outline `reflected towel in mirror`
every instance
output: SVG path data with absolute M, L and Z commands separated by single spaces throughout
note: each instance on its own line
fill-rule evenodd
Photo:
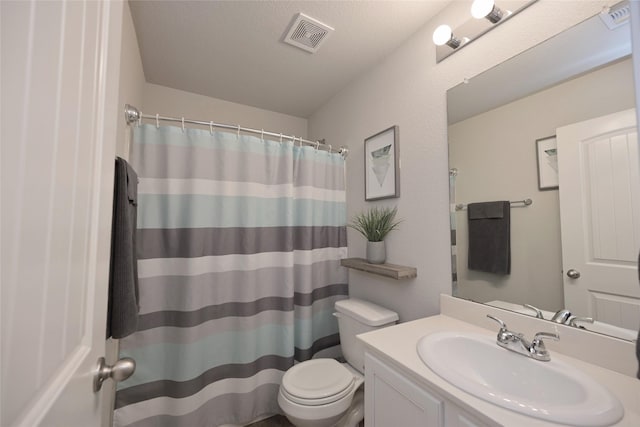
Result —
M 469 240 L 468 269 L 498 274 L 510 274 L 511 261 L 510 240 L 510 201 L 494 201 L 492 202 L 472 203 L 468 204 L 468 224 Z

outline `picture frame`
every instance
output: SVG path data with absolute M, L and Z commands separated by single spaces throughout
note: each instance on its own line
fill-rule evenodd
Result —
M 399 170 L 399 129 L 397 124 L 365 139 L 364 154 L 365 180 L 365 201 L 371 201 L 399 197 L 400 193 Z
M 538 177 L 538 186 L 541 191 L 559 189 L 557 149 L 557 144 L 556 135 L 535 140 L 536 142 L 536 153 Z

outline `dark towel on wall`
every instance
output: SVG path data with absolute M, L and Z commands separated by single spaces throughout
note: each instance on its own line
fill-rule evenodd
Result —
M 138 179 L 135 171 L 124 159 L 117 157 L 115 164 L 114 190 L 109 287 L 108 314 L 107 323 L 107 337 L 122 338 L 136 331 L 139 307 L 138 281 L 136 252 L 137 204 L 137 189 Z
M 494 202 L 472 203 L 468 205 L 468 232 L 469 238 L 468 269 L 499 274 L 510 274 L 511 261 L 510 246 L 510 201 L 496 201 Z

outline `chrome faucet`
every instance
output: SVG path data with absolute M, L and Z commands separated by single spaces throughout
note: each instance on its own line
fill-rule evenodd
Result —
M 562 309 L 555 313 L 551 320 L 554 322 L 579 328 L 586 329 L 582 326 L 577 324 L 577 322 L 594 323 L 594 319 L 590 317 L 580 317 L 573 315 L 570 311 L 566 309 Z
M 570 311 L 566 309 L 562 309 L 555 313 L 551 319 L 551 321 L 562 324 L 567 324 L 567 323 L 569 319 L 572 315 Z
M 555 333 L 543 332 L 537 332 L 531 342 L 527 341 L 521 333 L 515 333 L 508 330 L 506 325 L 502 320 L 487 314 L 488 317 L 500 324 L 500 328 L 497 335 L 497 344 L 506 349 L 540 361 L 550 361 L 550 355 L 546 348 L 542 338 L 547 338 L 559 340 L 559 335 Z

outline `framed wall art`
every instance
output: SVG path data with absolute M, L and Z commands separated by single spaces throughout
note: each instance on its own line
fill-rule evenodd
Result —
M 399 131 L 398 126 L 393 126 L 365 139 L 364 155 L 365 157 L 365 200 L 370 201 L 391 198 L 397 198 L 400 194 L 399 171 Z
M 538 179 L 538 185 L 540 190 L 550 190 L 559 188 L 558 169 L 557 146 L 556 136 L 552 136 L 536 140 L 537 159 Z

